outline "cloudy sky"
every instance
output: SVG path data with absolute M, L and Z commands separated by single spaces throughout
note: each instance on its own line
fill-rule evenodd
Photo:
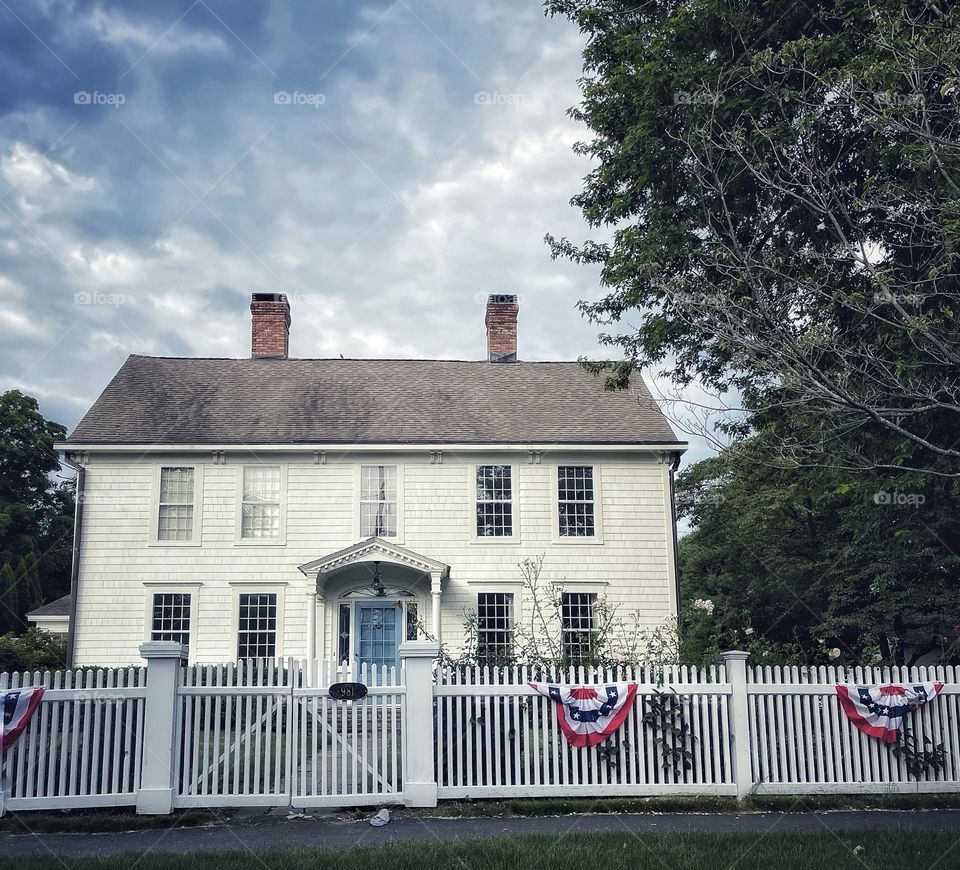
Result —
M 241 357 L 249 354 L 249 295 L 255 291 L 286 291 L 293 307 L 292 356 L 481 358 L 484 353 L 483 305 L 489 292 L 514 292 L 521 296 L 520 356 L 527 359 L 568 359 L 599 353 L 595 329 L 578 314 L 575 302 L 598 295 L 596 270 L 550 259 L 543 235 L 586 236 L 582 217 L 569 203 L 589 165 L 570 148 L 585 132 L 565 116 L 576 100 L 582 37 L 567 20 L 546 19 L 537 0 L 481 0 L 454 4 L 438 0 L 284 2 L 0 0 L 0 367 L 0 385 L 36 395 L 44 413 L 72 428 L 129 353 Z

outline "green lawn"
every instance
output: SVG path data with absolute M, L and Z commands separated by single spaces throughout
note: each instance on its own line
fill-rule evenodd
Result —
M 580 834 L 509 837 L 456 842 L 417 842 L 338 850 L 289 850 L 260 853 L 257 860 L 248 852 L 167 856 L 152 854 L 93 859 L 66 858 L 65 865 L 70 868 L 96 868 L 126 870 L 135 863 L 138 870 L 154 868 L 202 868 L 212 870 L 266 866 L 272 870 L 330 868 L 361 868 L 425 870 L 432 868 L 559 868 L 582 867 L 621 868 L 693 868 L 700 870 L 770 870 L 824 870 L 902 867 L 929 868 L 956 867 L 960 861 L 960 832 L 894 831 L 865 831 L 835 835 L 828 833 L 804 834 Z

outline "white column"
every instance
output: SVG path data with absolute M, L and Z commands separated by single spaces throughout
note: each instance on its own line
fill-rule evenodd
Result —
M 442 572 L 434 570 L 431 574 L 432 630 L 432 634 L 437 643 L 441 642 L 442 621 L 441 618 L 441 584 Z
M 431 641 L 405 641 L 399 645 L 399 654 L 404 670 L 406 693 L 404 697 L 403 739 L 404 801 L 406 805 L 416 807 L 435 807 L 437 803 L 437 787 L 434 764 L 434 713 L 433 662 L 439 652 L 439 645 Z
M 737 791 L 738 800 L 745 798 L 753 786 L 751 768 L 751 757 L 749 733 L 749 718 L 747 698 L 746 663 L 749 653 L 742 651 L 728 651 L 723 653 L 727 681 L 731 686 L 729 727 L 733 761 L 733 768 Z
M 317 602 L 317 596 L 315 591 L 307 593 L 307 614 L 306 612 L 307 623 L 305 657 L 309 662 L 317 657 L 316 644 Z
M 177 685 L 181 658 L 186 659 L 187 647 L 174 641 L 155 641 L 140 645 L 140 654 L 147 662 L 147 675 L 143 739 L 143 764 L 141 782 L 136 798 L 137 814 L 170 814 L 173 808 L 174 735 L 177 700 Z

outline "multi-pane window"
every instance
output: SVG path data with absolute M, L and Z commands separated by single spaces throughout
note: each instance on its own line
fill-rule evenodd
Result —
M 406 625 L 405 640 L 417 640 L 417 631 L 418 607 L 416 602 L 407 602 L 405 610 L 405 621 Z
M 595 537 L 593 468 L 588 466 L 559 466 L 558 471 L 558 500 L 559 534 L 564 537 Z
M 360 537 L 397 537 L 397 466 L 381 466 L 361 466 L 360 497 Z
M 479 593 L 477 610 L 478 656 L 484 661 L 503 661 L 509 659 L 513 653 L 513 595 L 509 593 Z
M 238 650 L 238 659 L 274 658 L 276 652 L 277 620 L 277 595 L 273 593 L 243 593 L 239 597 Z
M 561 606 L 563 651 L 567 662 L 578 663 L 589 657 L 593 651 L 594 625 L 594 607 L 596 596 L 592 593 L 563 593 Z
M 280 535 L 281 509 L 281 475 L 280 468 L 275 466 L 248 466 L 243 469 L 241 518 L 241 538 L 246 539 L 278 539 Z
M 153 605 L 151 629 L 151 641 L 174 641 L 189 646 L 191 613 L 191 595 L 182 593 L 156 593 L 153 597 Z
M 194 515 L 194 469 L 190 467 L 163 467 L 160 471 L 159 506 L 157 533 L 158 541 L 190 541 L 193 537 Z
M 477 466 L 476 482 L 477 486 L 477 537 L 509 537 L 513 535 L 512 484 L 511 467 L 502 465 Z

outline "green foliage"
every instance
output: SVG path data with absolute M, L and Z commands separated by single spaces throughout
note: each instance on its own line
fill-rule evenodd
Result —
M 20 637 L 10 634 L 0 635 L 0 672 L 13 672 L 55 670 L 66 666 L 66 642 L 58 636 L 35 627 L 31 627 Z
M 693 531 L 680 541 L 682 618 L 685 657 L 694 661 L 732 647 L 749 650 L 757 664 L 913 664 L 922 656 L 935 653 L 943 664 L 960 661 L 957 627 L 960 623 L 960 513 L 956 512 L 960 484 L 948 478 L 899 476 L 895 478 L 855 477 L 838 471 L 785 470 L 743 460 L 745 454 L 707 459 L 681 472 L 677 482 L 677 514 L 688 519 Z
M 957 435 L 960 371 L 960 8 L 944 0 L 809 0 L 747 0 L 735 3 L 700 0 L 546 0 L 547 13 L 568 16 L 586 36 L 581 104 L 570 112 L 587 127 L 592 138 L 577 149 L 595 162 L 573 202 L 609 242 L 550 240 L 554 255 L 601 266 L 601 297 L 580 303 L 584 313 L 604 330 L 600 340 L 624 356 L 621 362 L 592 364 L 618 388 L 643 366 L 660 367 L 678 387 L 697 382 L 716 394 L 724 412 L 705 427 L 716 436 L 760 434 L 768 455 L 787 467 L 812 465 L 960 475 Z
M 27 626 L 25 616 L 28 611 L 69 592 L 74 506 L 73 481 L 54 481 L 53 477 L 59 469 L 59 461 L 53 443 L 66 437 L 66 431 L 62 425 L 47 420 L 39 413 L 37 401 L 14 390 L 0 394 L 0 633 L 23 631 Z

